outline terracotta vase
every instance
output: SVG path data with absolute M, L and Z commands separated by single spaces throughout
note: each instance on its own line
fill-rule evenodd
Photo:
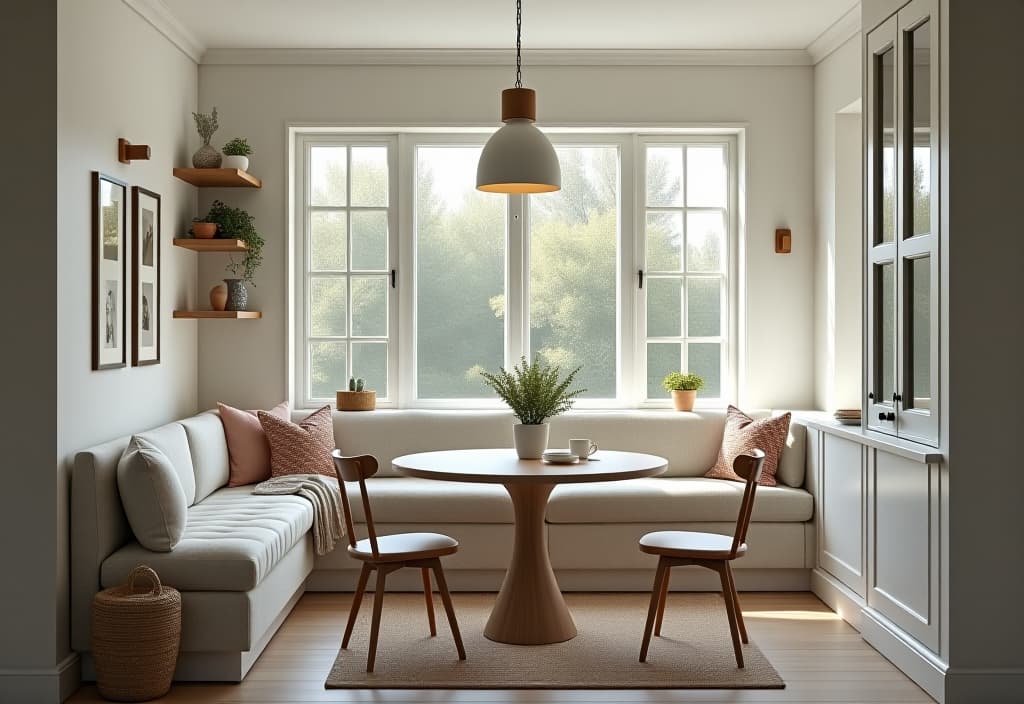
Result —
M 671 394 L 675 410 L 680 411 L 692 411 L 694 405 L 697 392 L 694 390 L 672 390 Z
M 225 309 L 228 297 L 228 292 L 226 284 L 218 284 L 211 288 L 209 295 L 211 306 L 214 311 L 224 311 Z
M 199 239 L 209 239 L 215 237 L 217 230 L 217 224 L 209 222 L 194 222 L 191 229 L 194 236 Z

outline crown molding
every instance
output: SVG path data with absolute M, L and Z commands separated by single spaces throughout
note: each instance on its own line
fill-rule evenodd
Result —
M 200 60 L 201 65 L 349 65 L 354 66 L 377 65 L 404 66 L 506 66 L 511 64 L 514 54 L 510 49 L 222 49 L 213 48 L 205 51 Z M 533 66 L 811 66 L 811 58 L 806 50 L 601 50 L 539 49 L 523 51 L 524 63 Z
M 809 56 L 812 64 L 817 64 L 823 60 L 848 41 L 859 33 L 861 29 L 861 7 L 859 1 L 840 18 L 826 29 L 813 41 L 806 48 L 806 52 Z
M 206 48 L 196 35 L 178 20 L 162 0 L 122 0 L 127 6 L 133 10 L 194 62 L 199 63 Z

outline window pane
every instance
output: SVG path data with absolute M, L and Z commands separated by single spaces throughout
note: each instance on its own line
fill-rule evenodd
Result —
M 423 398 L 493 398 L 493 394 L 480 380 L 479 369 L 495 370 L 504 363 L 505 224 L 507 199 L 475 190 L 475 175 L 481 147 L 417 147 L 415 216 L 417 283 L 416 300 L 418 397 Z
M 721 211 L 689 211 L 687 215 L 686 245 L 687 251 L 686 269 L 690 272 L 721 272 L 723 268 L 725 241 L 725 214 Z
M 310 343 L 310 397 L 320 399 L 334 399 L 337 391 L 348 388 L 348 375 L 346 363 L 346 352 L 347 342 L 330 342 L 316 341 Z
M 896 199 L 895 201 L 895 180 L 896 176 L 895 161 L 894 96 L 895 65 L 893 49 L 889 49 L 875 59 L 877 95 L 876 118 L 877 132 L 874 136 L 877 146 L 881 151 L 881 174 L 875 174 L 876 184 L 874 191 L 881 214 L 881 231 L 875 234 L 875 242 L 890 242 L 894 239 Z
M 311 336 L 344 336 L 346 332 L 346 303 L 347 295 L 345 277 L 337 278 L 315 278 L 311 281 L 310 292 Z
M 388 394 L 387 376 L 388 358 L 388 343 L 372 342 L 352 342 L 352 377 L 363 378 L 365 382 L 365 390 L 375 390 L 378 399 L 387 398 Z
M 683 279 L 679 277 L 647 278 L 645 285 L 647 289 L 647 337 L 678 337 L 682 335 L 682 285 Z
M 647 343 L 647 398 L 652 399 L 665 399 L 669 395 L 662 385 L 662 381 L 667 374 L 681 370 L 681 357 L 682 345 L 678 343 Z
M 682 191 L 683 163 L 683 149 L 679 147 L 647 147 L 646 185 L 647 201 L 648 206 L 683 206 Z
M 727 207 L 727 187 L 725 149 L 721 146 L 688 146 L 686 168 L 686 207 Z
M 384 207 L 388 206 L 388 178 L 387 147 L 352 147 L 352 205 L 357 206 Z
M 714 337 L 721 335 L 721 283 L 719 279 L 688 278 L 687 283 L 687 337 Z
M 347 202 L 346 196 L 347 192 L 346 173 L 347 147 L 312 147 L 310 151 L 310 204 L 316 206 L 345 206 Z
M 563 189 L 530 199 L 530 322 L 531 358 L 538 354 L 549 363 L 559 365 L 564 373 L 582 365 L 575 386 L 588 390 L 583 397 L 614 398 L 616 393 L 616 293 L 618 214 L 618 150 L 614 147 L 559 147 L 557 151 L 562 171 Z
M 895 379 L 895 290 L 894 267 L 892 262 L 875 266 L 876 286 L 876 305 L 878 309 L 875 317 L 876 325 L 878 325 L 876 341 L 878 358 L 876 368 L 877 379 L 876 385 L 879 395 L 875 402 L 886 403 L 891 401 L 896 388 Z
M 721 381 L 721 345 L 717 343 L 689 343 L 688 348 L 688 371 L 699 375 L 704 379 L 705 385 L 699 392 L 699 396 L 707 398 L 718 398 L 722 396 Z
M 311 269 L 315 271 L 342 271 L 346 270 L 347 254 L 347 220 L 345 212 L 327 212 L 322 211 L 310 213 L 310 245 Z
M 930 268 L 931 257 L 922 257 L 910 261 L 908 288 L 911 297 L 909 308 L 910 317 L 910 346 L 909 357 L 911 365 L 909 398 L 905 406 L 921 409 L 931 409 L 931 395 L 932 381 L 930 307 L 931 293 Z
M 646 255 L 647 267 L 649 271 L 682 271 L 682 263 L 683 221 L 681 212 L 649 212 L 647 216 L 646 229 Z
M 353 276 L 351 281 L 352 291 L 352 336 L 368 336 L 387 337 L 388 297 L 388 277 L 357 277 Z
M 907 102 L 910 115 L 908 120 L 912 133 L 912 167 L 913 171 L 912 192 L 912 234 L 917 235 L 930 233 L 930 204 L 931 182 L 930 174 L 931 144 L 930 84 L 931 68 L 930 35 L 931 25 L 928 19 L 911 32 L 908 49 L 913 59 L 913 69 L 907 72 L 910 97 Z
M 352 212 L 352 268 L 356 270 L 387 270 L 388 220 L 388 211 L 374 211 L 364 212 Z

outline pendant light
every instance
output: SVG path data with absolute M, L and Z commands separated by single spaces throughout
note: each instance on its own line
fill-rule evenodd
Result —
M 522 87 L 521 68 L 521 0 L 517 0 L 516 82 L 514 88 L 502 90 L 501 99 L 501 119 L 505 124 L 491 136 L 482 151 L 477 170 L 477 190 L 489 192 L 515 194 L 553 192 L 561 189 L 560 166 L 554 148 L 544 134 L 532 124 L 536 121 L 536 92 Z

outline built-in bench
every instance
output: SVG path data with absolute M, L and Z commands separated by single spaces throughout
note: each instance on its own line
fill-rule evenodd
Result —
M 227 488 L 229 456 L 217 412 L 208 412 L 142 434 L 175 461 L 178 471 L 192 472 L 196 487 L 183 540 L 169 553 L 147 551 L 133 539 L 117 490 L 116 467 L 129 437 L 85 450 L 77 454 L 72 479 L 72 645 L 83 654 L 84 673 L 91 676 L 89 621 L 91 599 L 99 589 L 123 583 L 131 567 L 146 563 L 183 594 L 183 628 L 177 680 L 238 680 L 243 677 L 304 590 L 353 590 L 359 565 L 347 555 L 343 544 L 327 555 L 315 556 L 310 531 L 313 513 L 308 503 L 295 496 L 254 496 L 250 487 Z M 724 412 L 578 411 L 552 420 L 550 446 L 566 447 L 570 437 L 589 437 L 606 449 L 641 451 L 666 457 L 669 469 L 661 477 L 625 481 L 558 486 L 552 494 L 547 514 L 549 551 L 562 588 L 566 590 L 649 590 L 653 576 L 653 558 L 637 550 L 637 539 L 646 532 L 670 528 L 732 533 L 743 485 L 701 477 L 716 459 L 724 426 Z M 334 413 L 335 441 L 345 454 L 373 453 L 381 460 L 381 473 L 367 482 L 379 533 L 428 530 L 446 533 L 460 541 L 460 550 L 444 564 L 452 589 L 497 590 L 509 562 L 514 530 L 511 504 L 502 486 L 431 481 L 399 476 L 390 461 L 403 454 L 443 449 L 509 447 L 513 420 L 509 412 L 477 411 L 381 410 L 367 413 Z M 805 430 L 795 421 L 777 473 L 781 485 L 759 489 L 748 540 L 749 554 L 735 565 L 739 589 L 807 590 L 814 555 L 813 498 L 804 488 Z M 715 589 L 714 576 L 687 569 L 671 582 L 674 589 Z M 389 577 L 391 589 L 421 590 L 418 573 Z

